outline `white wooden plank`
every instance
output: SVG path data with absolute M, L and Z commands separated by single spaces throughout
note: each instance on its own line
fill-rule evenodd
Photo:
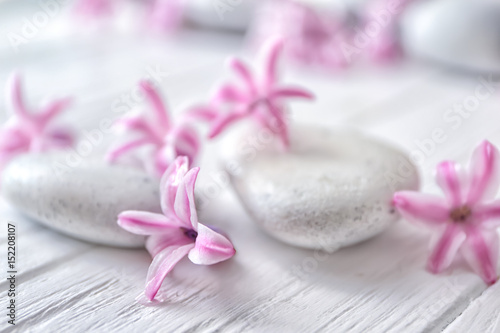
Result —
M 475 332 L 492 333 L 496 333 L 500 332 L 500 284 L 497 283 L 484 291 L 480 296 L 472 300 L 468 307 L 460 315 L 456 320 L 447 327 L 444 333 Z
M 66 262 L 22 284 L 25 298 L 20 299 L 19 307 L 24 313 L 18 324 L 19 329 L 31 327 L 35 332 L 50 329 L 80 332 L 91 330 L 97 331 L 142 330 L 147 332 L 166 331 L 267 331 L 271 330 L 292 331 L 342 331 L 363 332 L 369 330 L 393 332 L 410 331 L 427 331 L 435 327 L 444 328 L 468 304 L 462 301 L 478 296 L 485 287 L 478 277 L 466 270 L 458 269 L 451 275 L 434 276 L 423 271 L 426 251 L 425 234 L 399 222 L 382 236 L 324 257 L 309 251 L 293 248 L 270 239 L 248 220 L 240 208 L 231 210 L 226 207 L 238 206 L 230 197 L 224 197 L 210 211 L 204 211 L 204 220 L 216 222 L 227 230 L 237 247 L 238 253 L 234 260 L 214 267 L 197 267 L 186 261 L 179 265 L 163 286 L 163 293 L 170 301 L 159 307 L 144 307 L 135 303 L 134 298 L 142 292 L 145 275 L 150 260 L 145 252 L 100 248 Z

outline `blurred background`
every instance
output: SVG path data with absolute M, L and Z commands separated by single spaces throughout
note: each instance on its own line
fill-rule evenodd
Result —
M 255 66 L 256 52 L 266 38 L 279 35 L 286 41 L 282 70 L 284 81 L 305 86 L 317 95 L 315 103 L 300 102 L 291 106 L 294 121 L 354 127 L 386 139 L 408 151 L 412 159 L 421 169 L 425 177 L 431 174 L 435 164 L 445 158 L 461 159 L 481 140 L 487 138 L 494 142 L 498 132 L 497 117 L 500 101 L 495 80 L 500 68 L 500 5 L 497 1 L 433 0 L 158 0 L 2 0 L 0 4 L 0 89 L 4 90 L 9 75 L 16 70 L 23 74 L 27 101 L 34 105 L 54 96 L 74 96 L 73 106 L 60 118 L 81 131 L 97 128 L 101 121 L 112 121 L 145 102 L 136 87 L 139 79 L 150 79 L 159 86 L 174 115 L 193 105 L 205 102 L 215 86 L 231 74 L 224 65 L 228 56 L 237 54 Z M 9 114 L 8 101 L 1 99 L 0 104 L 0 121 L 5 121 Z M 94 146 L 94 153 L 104 152 L 113 136 L 107 133 L 104 143 Z

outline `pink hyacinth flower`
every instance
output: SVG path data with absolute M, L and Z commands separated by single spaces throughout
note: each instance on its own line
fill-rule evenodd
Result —
M 150 113 L 137 116 L 127 116 L 119 120 L 117 124 L 132 134 L 139 135 L 133 139 L 110 150 L 106 157 L 109 162 L 116 163 L 121 157 L 134 151 L 141 147 L 147 147 L 152 148 L 152 155 L 143 161 L 144 168 L 160 177 L 174 160 L 179 156 L 188 156 L 190 164 L 194 161 L 199 151 L 200 147 L 199 139 L 195 130 L 185 122 L 181 121 L 175 125 L 168 115 L 168 110 L 159 94 L 151 83 L 147 81 L 141 81 L 139 87 L 151 104 Z
M 342 52 L 341 43 L 347 39 L 348 35 L 343 26 L 343 22 L 336 18 L 326 15 L 322 15 L 312 9 L 294 4 L 297 8 L 295 9 L 298 20 L 290 24 L 299 24 L 298 29 L 289 29 L 297 32 L 289 37 L 286 42 L 286 48 L 291 57 L 304 63 L 313 64 L 317 64 L 326 68 L 334 69 L 348 66 L 348 61 Z
M 431 273 L 438 273 L 449 267 L 457 252 L 461 251 L 465 259 L 475 272 L 488 284 L 493 284 L 497 281 L 498 237 L 497 229 L 500 225 L 500 201 L 493 201 L 499 187 L 499 175 L 500 167 L 498 163 L 499 155 L 498 150 L 490 143 L 486 141 L 477 147 L 473 154 L 468 169 L 463 171 L 455 162 L 445 161 L 437 166 L 437 182 L 445 195 L 445 199 L 431 195 L 408 191 L 397 192 L 394 196 L 393 203 L 405 218 L 411 221 L 422 223 L 436 230 L 436 237 L 427 266 Z
M 195 205 L 194 190 L 199 168 L 194 168 L 188 171 L 188 157 L 180 156 L 175 161 L 163 175 L 160 186 L 162 214 L 158 214 L 141 211 L 124 211 L 118 217 L 118 224 L 123 228 L 131 233 L 148 236 L 146 243 L 146 247 L 153 259 L 148 272 L 145 293 L 146 297 L 150 300 L 154 299 L 165 277 L 183 257 L 187 256 L 193 263 L 201 265 L 210 265 L 224 261 L 235 255 L 235 249 L 229 239 L 217 232 L 198 222 L 197 212 Z
M 280 36 L 284 42 L 284 55 L 289 58 L 299 63 L 329 69 L 339 69 L 348 66 L 348 60 L 342 52 L 341 45 L 351 34 L 345 26 L 345 18 L 339 17 L 330 11 L 321 12 L 308 5 L 292 1 L 272 1 L 263 6 L 252 27 L 252 43 L 259 45 L 263 40 L 267 40 L 269 35 Z
M 313 99 L 313 95 L 304 89 L 296 87 L 280 86 L 278 78 L 278 61 L 282 50 L 283 44 L 281 40 L 273 40 L 265 48 L 265 57 L 262 76 L 257 78 L 242 61 L 235 59 L 230 59 L 230 65 L 241 81 L 239 85 L 231 83 L 223 85 L 216 93 L 209 106 L 192 109 L 192 117 L 209 121 L 210 125 L 209 137 L 213 138 L 220 134 L 223 130 L 233 123 L 242 119 L 250 117 L 257 121 L 262 127 L 267 128 L 279 136 L 285 148 L 289 147 L 288 125 L 286 119 L 285 103 L 287 99 L 298 98 Z
M 13 115 L 7 122 L 5 126 L 0 130 L 0 166 L 3 166 L 14 157 L 22 153 L 31 152 L 41 152 L 53 149 L 64 149 L 72 146 L 74 141 L 73 133 L 66 128 L 54 125 L 54 118 L 70 105 L 70 99 L 68 98 L 57 100 L 50 103 L 38 112 L 32 112 L 26 105 L 23 97 L 20 76 L 14 75 L 10 83 L 8 97 L 11 100 Z

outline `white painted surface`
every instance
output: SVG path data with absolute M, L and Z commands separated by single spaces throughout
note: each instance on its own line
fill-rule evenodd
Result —
M 150 258 L 144 250 L 126 250 L 95 246 L 69 238 L 32 222 L 2 203 L 0 234 L 1 275 L 6 276 L 5 261 L 7 222 L 12 221 L 18 228 L 18 325 L 11 327 L 1 311 L 0 331 L 8 332 L 350 332 L 499 332 L 498 316 L 500 285 L 489 288 L 465 266 L 459 264 L 450 272 L 435 277 L 424 270 L 427 253 L 427 233 L 401 221 L 376 238 L 329 255 L 291 247 L 271 239 L 249 219 L 228 189 L 222 186 L 219 194 L 204 204 L 200 216 L 203 222 L 222 227 L 231 237 L 238 252 L 233 260 L 211 267 L 200 267 L 183 260 L 166 280 L 160 293 L 169 301 L 158 307 L 145 307 L 136 303 L 135 298 L 141 294 Z M 234 52 L 241 53 L 241 41 L 238 36 L 188 33 L 177 39 L 160 41 L 150 38 L 99 35 L 98 41 L 80 37 L 51 38 L 48 32 L 33 39 L 15 54 L 5 38 L 0 43 L 0 91 L 4 89 L 6 75 L 18 66 L 26 76 L 29 101 L 34 103 L 47 94 L 76 94 L 77 102 L 66 120 L 83 129 L 94 129 L 103 117 L 116 117 L 111 104 L 123 94 L 129 94 L 137 80 L 146 76 L 148 69 L 157 67 L 169 73 L 160 83 L 175 114 L 185 105 L 203 100 L 221 74 L 225 57 Z M 500 146 L 500 99 L 495 92 L 458 124 L 445 121 L 443 117 L 448 109 L 472 96 L 480 83 L 476 77 L 464 77 L 411 63 L 404 63 L 395 67 L 383 68 L 358 67 L 331 77 L 319 73 L 289 72 L 286 76 L 291 82 L 297 80 L 314 90 L 318 97 L 317 104 L 298 103 L 294 107 L 294 121 L 356 127 L 391 141 L 410 152 L 420 150 L 416 142 L 432 138 L 432 131 L 440 127 L 446 136 L 422 162 L 421 171 L 426 191 L 437 191 L 430 178 L 433 165 L 443 159 L 455 159 L 465 162 L 475 144 L 485 138 Z M 216 142 L 207 145 L 198 190 L 206 190 L 221 169 L 210 156 L 218 148 Z M 20 25 L 19 19 L 37 12 L 36 4 L 19 10 L 17 16 L 6 14 L 14 2 L 10 0 L 0 12 L 2 32 Z M 8 284 L 3 278 L 0 284 L 0 303 L 5 305 Z M 0 100 L 0 114 L 5 120 L 5 101 Z M 104 144 L 94 148 L 96 154 L 106 149 Z

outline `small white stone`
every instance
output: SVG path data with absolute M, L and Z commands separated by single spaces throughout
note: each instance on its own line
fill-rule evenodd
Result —
M 406 9 L 401 20 L 401 38 L 405 51 L 413 56 L 439 62 L 454 67 L 459 67 L 466 70 L 494 72 L 500 72 L 500 20 L 500 2 L 491 0 L 438 0 L 434 1 L 417 1 Z
M 232 184 L 246 209 L 258 224 L 272 236 L 286 243 L 301 247 L 333 251 L 341 247 L 357 243 L 380 233 L 399 218 L 391 205 L 392 195 L 397 190 L 418 190 L 419 179 L 416 169 L 401 152 L 377 140 L 352 131 L 300 126 L 291 129 L 291 150 L 287 153 L 281 153 L 276 148 L 276 140 L 270 141 L 270 135 L 261 130 L 237 140 L 228 140 L 223 159 L 230 175 Z
M 139 247 L 144 245 L 144 237 L 132 234 L 120 228 L 117 224 L 117 215 L 124 210 L 140 210 L 160 212 L 159 181 L 138 170 L 116 166 L 111 166 L 100 160 L 84 161 L 73 167 L 69 167 L 64 162 L 67 155 L 60 153 L 39 155 L 29 154 L 18 157 L 11 162 L 3 172 L 1 188 L 2 195 L 5 200 L 26 215 L 45 225 L 58 231 L 82 240 L 113 246 Z M 62 162 L 56 167 L 56 161 Z

